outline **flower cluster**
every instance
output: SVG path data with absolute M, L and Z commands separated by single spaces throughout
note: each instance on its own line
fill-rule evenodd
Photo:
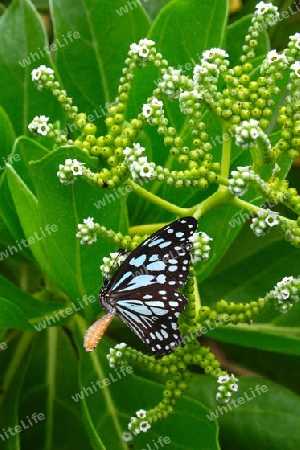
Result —
M 143 105 L 142 113 L 145 118 L 146 118 L 148 123 L 152 126 L 156 126 L 160 125 L 161 120 L 164 114 L 163 107 L 163 102 L 155 97 L 152 97 L 147 100 L 147 103 Z
M 126 355 L 124 357 L 124 351 L 126 354 L 126 349 L 127 345 L 126 343 L 120 343 L 115 346 L 115 347 L 110 349 L 110 353 L 107 356 L 108 361 L 111 368 L 115 368 L 117 366 L 122 366 L 127 365 L 127 362 Z
M 203 59 L 201 65 L 195 65 L 193 73 L 193 80 L 194 84 L 198 90 L 201 94 L 203 99 L 207 104 L 212 106 L 214 101 L 218 101 L 220 99 L 220 95 L 217 91 L 217 85 L 220 71 L 217 65 L 214 63 L 209 62 Z
M 32 79 L 35 83 L 38 90 L 42 90 L 53 86 L 54 80 L 54 70 L 44 65 L 40 65 L 37 69 L 33 69 L 31 75 L 32 75 Z
M 153 61 L 156 51 L 155 47 L 155 42 L 151 40 L 147 39 L 141 39 L 138 44 L 135 43 L 131 44 L 129 54 L 128 52 L 129 58 L 131 58 L 138 67 L 144 67 L 147 63 L 149 61 Z
M 279 54 L 276 50 L 272 50 L 270 51 L 269 51 L 266 58 L 262 63 L 260 67 L 260 70 L 261 74 L 265 75 L 269 75 L 275 72 L 277 80 L 282 78 L 282 73 L 280 73 L 288 67 L 288 61 L 287 57 L 283 54 Z M 274 93 L 279 93 L 279 87 L 276 92 Z
M 232 373 L 230 376 L 228 374 L 219 376 L 217 382 L 221 385 L 218 387 L 218 391 L 216 397 L 217 401 L 221 403 L 225 404 L 229 402 L 232 395 L 232 392 L 237 392 L 238 390 L 238 383 L 237 385 L 238 380 Z
M 205 261 L 209 259 L 209 252 L 211 248 L 208 242 L 212 240 L 212 238 L 208 236 L 205 232 L 201 232 L 199 233 L 194 233 L 192 237 L 191 236 L 190 241 L 192 244 L 191 255 L 191 259 L 194 266 L 198 261 Z
M 139 156 L 144 152 L 144 148 L 140 146 L 141 145 L 137 143 L 133 144 L 133 148 L 126 147 L 123 152 L 125 156 L 125 163 L 128 167 L 131 173 L 133 179 L 148 179 L 153 180 L 156 176 L 155 167 L 155 163 L 149 163 L 146 157 Z
M 271 292 L 266 295 L 265 300 L 275 300 L 275 306 L 278 311 L 282 313 L 287 313 L 294 305 L 296 303 L 300 300 L 300 278 L 295 278 L 292 276 L 288 277 L 285 277 L 277 283 L 275 287 Z
M 72 184 L 74 183 L 77 176 L 81 176 L 85 169 L 84 164 L 76 160 L 78 159 L 66 159 L 64 164 L 60 164 L 59 166 L 59 170 L 57 173 L 57 175 L 59 179 L 62 184 Z
M 288 46 L 284 51 L 284 53 L 290 63 L 299 60 L 300 50 L 300 33 L 296 33 L 290 37 L 289 41 Z
M 43 115 L 39 116 L 36 116 L 28 126 L 28 129 L 34 134 L 43 136 L 47 136 L 53 129 L 53 125 L 49 122 L 48 124 L 49 118 Z
M 181 69 L 175 69 L 172 67 L 168 67 L 170 68 L 164 70 L 162 81 L 160 81 L 157 88 L 154 92 L 154 96 L 155 95 L 162 93 L 167 96 L 168 99 L 172 101 L 179 98 L 181 92 L 186 90 L 190 90 L 194 88 L 192 81 L 187 77 L 181 74 Z
M 103 257 L 103 263 L 104 264 L 100 265 L 100 269 L 104 278 L 111 278 L 113 273 L 116 271 L 121 264 L 125 261 L 127 257 L 127 253 L 124 254 L 119 252 L 112 252 L 114 253 L 110 253 L 110 257 Z
M 218 80 L 220 73 L 224 73 L 228 69 L 229 62 L 226 58 L 229 56 L 226 51 L 219 48 L 212 48 L 212 49 L 204 51 L 202 55 L 201 64 L 194 67 L 193 76 L 193 81 L 195 86 L 201 94 L 203 98 L 208 105 L 213 106 L 214 102 L 218 103 L 221 97 L 220 93 L 217 92 L 217 86 Z
M 279 220 L 278 219 L 279 213 L 272 211 L 272 210 L 260 208 L 257 214 L 257 217 L 252 219 L 252 224 L 251 222 L 250 228 L 254 231 L 255 235 L 259 237 L 265 235 L 269 230 L 270 232 L 270 228 L 279 224 Z
M 76 237 L 80 238 L 80 243 L 83 245 L 91 245 L 97 241 L 97 224 L 94 223 L 94 219 L 92 217 L 88 217 L 88 218 L 83 220 L 83 224 L 78 224 L 78 230 L 79 230 L 76 235 Z
M 136 417 L 131 417 L 131 420 L 128 426 L 128 429 L 133 432 L 133 434 L 137 435 L 141 432 L 147 432 L 151 427 L 151 425 L 147 419 L 147 413 L 145 410 L 141 409 L 140 410 L 136 412 Z

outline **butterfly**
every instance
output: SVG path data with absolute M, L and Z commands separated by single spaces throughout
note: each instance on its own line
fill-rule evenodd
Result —
M 100 304 L 108 312 L 99 319 L 87 330 L 84 340 L 84 346 L 87 352 L 94 350 L 115 315 L 119 317 L 150 349 L 155 355 L 161 355 L 169 353 L 181 343 L 182 337 L 178 328 L 177 320 L 180 313 L 184 310 L 187 300 L 185 296 L 176 290 L 185 285 L 188 275 L 191 244 L 189 240 L 197 228 L 197 220 L 193 217 L 184 217 L 173 222 L 154 233 L 138 246 L 121 265 L 111 279 L 105 279 L 99 297 Z

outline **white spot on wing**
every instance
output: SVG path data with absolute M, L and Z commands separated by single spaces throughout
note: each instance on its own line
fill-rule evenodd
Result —
M 162 261 L 157 261 L 146 265 L 147 270 L 150 271 L 164 271 L 165 269 L 165 263 Z
M 146 259 L 146 254 L 143 254 L 137 257 L 132 258 L 130 262 L 130 265 L 132 265 L 136 267 L 138 267 L 142 266 Z

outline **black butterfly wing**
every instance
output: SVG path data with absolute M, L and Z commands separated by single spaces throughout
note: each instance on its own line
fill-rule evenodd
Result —
M 121 266 L 110 282 L 110 293 L 137 291 L 141 288 L 147 286 L 153 289 L 159 289 L 162 285 L 173 291 L 184 285 L 187 279 L 190 259 L 190 246 L 189 239 L 197 229 L 197 220 L 192 217 L 186 217 L 175 221 L 159 230 L 148 238 L 134 250 Z
M 188 300 L 180 293 L 161 288 L 154 292 L 148 288 L 141 288 L 138 295 L 134 296 L 134 292 L 126 296 L 123 294 L 125 299 L 118 298 L 116 305 L 116 314 L 124 321 L 151 350 L 154 354 L 161 355 L 168 353 L 175 349 L 181 343 L 182 337 L 179 331 L 177 323 L 178 317 L 185 306 Z
M 190 259 L 190 246 L 189 239 L 197 228 L 197 221 L 192 217 L 187 217 L 178 220 L 162 228 L 148 238 L 130 254 L 111 281 L 107 290 L 106 294 L 116 309 L 116 313 L 143 341 L 155 354 L 167 354 L 180 344 L 182 337 L 178 329 L 177 322 L 179 314 L 184 308 L 187 302 L 186 298 L 176 290 L 186 283 Z

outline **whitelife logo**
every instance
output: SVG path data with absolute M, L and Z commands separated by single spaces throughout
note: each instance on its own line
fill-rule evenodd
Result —
M 66 318 L 74 313 L 79 311 L 91 303 L 94 303 L 98 299 L 93 295 L 88 296 L 86 294 L 80 301 L 79 297 L 77 306 L 73 301 L 67 308 L 56 311 L 50 316 L 45 316 L 45 320 L 33 325 L 38 332 L 44 330 L 48 326 L 54 325 L 57 322 L 61 320 L 61 318 Z
M 235 409 L 236 408 L 246 403 L 246 401 L 250 401 L 255 398 L 256 398 L 256 394 L 251 387 L 250 389 L 252 396 L 248 396 L 246 391 L 243 395 L 243 396 L 238 397 L 235 401 L 233 398 L 230 402 L 223 406 L 219 406 L 216 410 L 211 412 L 211 413 L 206 415 L 207 418 L 211 421 L 218 418 L 219 416 L 229 412 L 230 411 L 232 411 L 232 405 Z M 265 385 L 256 385 L 255 390 L 259 396 L 260 394 L 268 392 L 268 387 Z
M 91 380 L 92 387 L 88 386 L 89 387 L 83 387 L 83 390 L 76 394 L 71 396 L 74 401 L 77 402 L 80 400 L 83 400 L 85 396 L 88 396 L 93 393 L 98 391 L 98 388 L 102 389 L 111 384 L 119 380 L 123 377 L 125 377 L 127 373 L 128 374 L 133 372 L 133 368 L 130 366 L 122 366 L 119 370 L 115 370 L 115 374 L 111 373 L 109 373 L 109 378 L 105 378 L 101 381 L 97 379 L 96 384 L 92 381 Z
M 33 235 L 34 236 L 29 237 L 26 241 L 26 239 L 22 239 L 20 243 L 17 239 L 16 242 L 17 248 L 15 245 L 9 246 L 4 251 L 0 252 L 0 261 L 13 255 L 19 251 L 21 251 L 25 248 L 28 248 L 30 244 L 31 245 L 35 244 L 36 242 L 41 240 L 45 238 L 55 232 L 59 230 L 56 224 L 52 224 L 52 225 L 47 224 L 44 229 L 40 228 L 39 232 L 35 231 Z
M 20 424 L 13 427 L 9 427 L 6 429 L 3 428 L 3 430 L 0 434 L 0 438 L 3 442 L 11 437 L 16 435 L 16 433 L 20 433 L 20 432 L 29 428 L 40 421 L 44 420 L 45 418 L 44 414 L 42 413 L 38 413 L 34 412 L 31 417 L 27 416 L 27 421 L 21 420 Z
M 37 62 L 35 61 L 45 57 L 45 53 L 50 54 L 53 52 L 57 51 L 58 48 L 62 48 L 69 44 L 71 42 L 73 42 L 73 39 L 78 39 L 81 37 L 79 32 L 77 31 L 73 32 L 69 31 L 66 36 L 62 35 L 61 40 L 57 39 L 51 44 L 49 45 L 45 45 L 42 49 L 38 46 L 38 52 L 30 52 L 29 56 L 21 61 L 17 62 L 21 65 L 22 68 L 29 65 L 33 62 Z

